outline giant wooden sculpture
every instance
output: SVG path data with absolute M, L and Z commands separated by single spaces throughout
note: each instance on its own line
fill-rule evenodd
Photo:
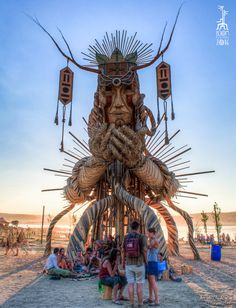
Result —
M 135 35 L 128 39 L 126 31 L 116 33 L 110 37 L 106 34 L 102 42 L 91 46 L 86 57 L 96 68 L 81 65 L 76 62 L 68 44 L 63 35 L 61 35 L 68 48 L 69 56 L 65 53 L 54 39 L 36 19 L 35 21 L 51 38 L 58 49 L 67 60 L 81 69 L 96 73 L 98 77 L 98 85 L 94 97 L 94 104 L 87 123 L 87 129 L 89 138 L 88 145 L 72 134 L 75 142 L 80 148 L 77 154 L 65 151 L 62 143 L 61 151 L 71 156 L 73 165 L 72 172 L 64 171 L 64 175 L 70 175 L 67 180 L 67 185 L 63 188 L 64 194 L 70 205 L 55 217 L 52 221 L 48 232 L 45 252 L 49 253 L 51 246 L 51 236 L 53 228 L 60 218 L 74 208 L 76 204 L 82 204 L 86 201 L 91 202 L 79 220 L 69 241 L 68 253 L 73 257 L 79 247 L 83 249 L 89 233 L 93 239 L 105 239 L 111 234 L 118 235 L 122 238 L 127 231 L 128 223 L 135 218 L 141 222 L 142 232 L 151 227 L 156 227 L 160 245 L 160 251 L 165 255 L 179 255 L 178 234 L 175 222 L 165 206 L 169 206 L 183 216 L 189 228 L 189 242 L 195 258 L 199 260 L 199 255 L 193 240 L 193 230 L 191 217 L 187 213 L 176 206 L 171 199 L 181 191 L 180 174 L 176 174 L 168 169 L 167 162 L 174 163 L 174 159 L 190 149 L 172 151 L 170 142 L 179 131 L 169 138 L 167 130 L 167 99 L 171 93 L 169 88 L 170 82 L 168 73 L 169 67 L 165 62 L 157 67 L 157 76 L 159 85 L 158 94 L 160 98 L 164 100 L 164 113 L 161 119 L 158 103 L 158 125 L 163 120 L 165 124 L 165 130 L 161 135 L 153 114 L 144 104 L 144 96 L 140 91 L 139 80 L 137 71 L 151 65 L 164 55 L 170 44 L 178 16 L 176 20 L 166 47 L 161 49 L 164 31 L 162 37 L 158 52 L 154 58 L 150 60 L 150 45 L 141 43 L 135 40 Z M 168 246 L 165 239 L 154 209 L 157 210 L 164 219 L 168 230 Z M 176 152 L 177 154 L 166 160 L 160 160 L 160 152 L 165 157 Z M 173 119 L 173 104 L 171 101 Z M 151 127 L 146 124 L 149 120 Z M 82 157 L 83 152 L 87 154 Z

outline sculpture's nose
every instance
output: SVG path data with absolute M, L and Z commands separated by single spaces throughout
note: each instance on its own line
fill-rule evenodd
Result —
M 122 108 L 124 105 L 123 99 L 121 93 L 121 88 L 117 87 L 116 90 L 114 99 L 114 103 L 113 103 L 115 108 Z

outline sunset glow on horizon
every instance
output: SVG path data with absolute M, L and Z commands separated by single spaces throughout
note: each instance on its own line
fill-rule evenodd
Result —
M 0 212 L 13 213 L 40 214 L 45 204 L 47 213 L 56 214 L 67 204 L 62 198 L 61 191 L 40 193 L 42 189 L 59 188 L 65 186 L 65 177 L 54 176 L 54 172 L 44 172 L 42 168 L 63 169 L 65 155 L 59 151 L 61 134 L 61 121 L 59 127 L 53 123 L 56 110 L 59 70 L 66 66 L 66 61 L 58 52 L 47 36 L 24 14 L 35 15 L 54 37 L 64 46 L 56 27 L 60 28 L 67 39 L 78 62 L 82 64 L 87 64 L 81 55 L 96 38 L 100 41 L 105 33 L 125 29 L 131 34 L 137 32 L 137 38 L 146 43 L 153 43 L 153 49 L 157 51 L 165 21 L 168 20 L 165 42 L 169 36 L 178 9 L 182 1 L 131 1 L 120 0 L 118 7 L 114 2 L 106 0 L 98 1 L 73 0 L 61 1 L 17 1 L 1 3 L 1 47 L 0 51 L 1 61 L 0 87 L 1 91 L 1 119 L 0 123 L 1 135 L 1 179 Z M 188 191 L 207 194 L 209 198 L 203 197 L 196 199 L 178 198 L 179 206 L 190 213 L 204 212 L 212 211 L 214 202 L 218 203 L 223 212 L 235 211 L 235 189 L 236 117 L 235 91 L 236 69 L 235 61 L 236 23 L 235 15 L 236 3 L 224 0 L 224 5 L 229 12 L 227 18 L 230 34 L 230 46 L 216 46 L 216 23 L 219 18 L 218 1 L 200 1 L 194 0 L 184 3 L 170 48 L 163 59 L 171 65 L 173 98 L 175 107 L 176 119 L 169 122 L 170 135 L 181 129 L 180 133 L 173 141 L 173 145 L 178 148 L 186 144 L 193 149 L 184 155 L 184 160 L 191 160 L 191 168 L 182 171 L 186 173 L 213 170 L 217 173 L 187 177 L 194 182 L 183 188 Z M 87 120 L 93 104 L 93 97 L 96 90 L 97 76 L 70 65 L 75 74 L 73 97 L 73 126 L 69 128 L 66 123 L 65 150 L 72 150 L 74 145 L 68 132 L 71 131 L 82 139 L 88 140 L 82 116 Z M 145 103 L 156 115 L 156 89 L 155 64 L 147 69 L 139 72 L 141 92 L 145 94 Z M 67 122 L 69 117 L 69 109 L 67 109 Z

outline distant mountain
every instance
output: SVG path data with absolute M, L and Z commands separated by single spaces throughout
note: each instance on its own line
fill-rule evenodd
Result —
M 18 220 L 20 224 L 41 224 L 42 220 L 42 216 L 41 215 L 25 214 L 20 214 L 4 213 L 0 213 L 0 217 L 4 217 L 8 222 L 10 222 L 14 220 Z M 69 221 L 68 217 L 65 217 L 60 220 L 60 224 L 65 224 L 69 223 Z M 48 224 L 48 215 L 45 215 L 44 222 L 44 224 Z M 50 217 L 53 218 L 53 217 L 54 216 Z
M 18 220 L 21 224 L 41 224 L 42 216 L 40 215 L 22 214 L 0 213 L 0 217 L 4 217 L 6 220 L 10 222 L 14 220 Z M 227 226 L 236 226 L 236 212 L 223 212 L 221 215 L 221 221 L 222 225 Z M 196 213 L 194 214 L 190 214 L 193 220 L 194 226 L 197 222 L 202 225 L 201 221 L 201 215 L 200 213 Z M 180 225 L 185 225 L 185 221 L 184 220 L 181 216 L 174 216 L 177 225 L 182 226 Z M 69 224 L 69 219 L 68 215 L 60 219 L 59 224 L 60 224 L 64 225 Z M 212 213 L 206 213 L 209 215 L 209 219 L 207 223 L 208 226 L 214 225 L 214 223 L 212 217 Z M 48 225 L 48 217 L 46 214 L 45 218 L 44 223 Z

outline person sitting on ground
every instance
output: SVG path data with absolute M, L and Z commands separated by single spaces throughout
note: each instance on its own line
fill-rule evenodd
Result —
M 148 260 L 147 273 L 149 288 L 149 298 L 148 298 L 143 302 L 148 304 L 148 306 L 159 306 L 158 287 L 157 288 L 156 278 L 158 275 L 158 252 L 159 254 L 158 248 L 159 244 L 157 239 L 156 236 L 156 232 L 155 228 L 149 228 L 148 231 L 148 252 L 147 256 Z M 154 301 L 153 296 L 154 294 L 155 299 Z
M 80 273 L 84 271 L 84 258 L 82 254 L 82 251 L 80 250 L 78 250 L 74 264 L 73 270 L 76 272 Z
M 63 269 L 71 271 L 73 270 L 73 262 L 67 257 L 65 253 L 65 249 L 64 248 L 60 248 L 59 250 L 58 259 L 58 266 Z
M 86 268 L 87 273 L 89 271 L 88 267 L 90 263 L 92 258 L 92 254 L 93 252 L 92 248 L 88 247 L 86 250 L 85 254 L 84 255 L 84 265 Z
M 104 258 L 102 262 L 100 271 L 99 276 L 100 279 L 102 284 L 106 286 L 109 286 L 113 288 L 113 303 L 118 305 L 122 305 L 121 300 L 125 300 L 123 293 L 125 286 L 127 283 L 126 277 L 124 276 L 119 275 L 119 268 L 118 270 L 120 252 L 118 249 L 114 248 L 111 251 L 109 256 Z
M 95 255 L 101 259 L 103 258 L 104 254 L 104 249 L 102 241 L 96 240 L 93 244 L 93 249 L 94 255 Z
M 99 273 L 100 269 L 101 261 L 102 260 L 98 257 L 99 253 L 97 250 L 95 253 L 93 253 L 92 257 L 88 266 L 89 272 L 89 273 L 93 275 L 95 274 L 95 275 Z
M 64 269 L 59 268 L 58 263 L 58 259 L 57 259 L 59 251 L 59 248 L 54 248 L 53 252 L 47 259 L 45 267 L 45 271 L 46 271 L 48 275 L 55 276 L 57 276 L 67 278 L 72 277 L 70 278 L 77 277 L 77 275 L 73 274 L 71 271 Z

